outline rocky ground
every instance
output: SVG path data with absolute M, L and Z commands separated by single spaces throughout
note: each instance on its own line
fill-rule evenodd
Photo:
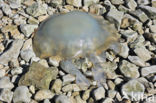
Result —
M 156 69 L 156 0 L 85 0 L 45 0 L 41 1 L 37 0 L 0 0 L 0 71 L 0 103 L 6 102 L 9 103 L 36 103 L 40 102 L 47 103 L 114 103 L 156 103 L 156 75 L 155 77 Z M 75 76 L 64 72 L 61 68 L 66 68 L 54 59 L 56 58 L 41 59 L 35 56 L 32 47 L 32 34 L 42 21 L 50 15 L 57 13 L 64 13 L 78 9 L 81 10 L 99 15 L 103 15 L 106 19 L 114 23 L 117 27 L 121 36 L 120 40 L 121 52 L 118 54 L 111 50 L 106 51 L 106 56 L 107 60 L 103 64 L 103 69 L 106 73 L 106 82 L 101 86 L 97 86 L 97 82 L 94 80 L 89 88 L 80 88 L 75 82 Z M 91 65 L 87 58 L 75 60 L 75 64 L 86 77 L 92 77 Z

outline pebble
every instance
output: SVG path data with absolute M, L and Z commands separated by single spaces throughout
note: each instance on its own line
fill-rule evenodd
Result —
M 117 85 L 121 84 L 124 80 L 120 78 L 116 78 L 114 81 L 115 85 Z
M 0 69 L 0 78 L 4 77 L 6 73 L 6 70 L 4 69 Z
M 148 0 L 137 0 L 137 3 L 140 5 L 146 5 L 150 4 L 150 1 Z
M 152 1 L 152 7 L 155 7 L 156 9 L 156 0 L 152 0 L 151 3 Z
M 13 68 L 11 71 L 12 76 L 13 75 L 17 75 L 22 73 L 23 72 L 23 68 L 21 67 L 16 67 L 18 68 Z
M 21 58 L 27 62 L 29 62 L 32 57 L 35 57 L 35 54 L 32 49 L 28 49 L 24 50 L 21 50 L 20 53 Z
M 46 89 L 42 89 L 44 90 L 40 90 L 36 93 L 34 98 L 36 99 L 34 100 L 41 101 L 45 99 L 49 99 L 53 98 L 54 94 L 54 92 L 53 94 L 50 90 Z
M 20 48 L 21 49 L 23 44 L 23 40 L 14 40 L 12 43 L 11 47 L 5 52 L 0 56 L 0 64 L 7 65 L 9 61 L 15 62 L 15 60 L 16 62 L 20 52 Z
M 142 5 L 138 6 L 143 10 L 146 12 L 144 13 L 148 13 L 147 14 L 150 18 L 155 19 L 156 17 L 156 8 L 154 7 L 146 6 Z
M 68 97 L 64 95 L 58 95 L 58 97 L 56 97 L 55 102 L 56 103 L 72 103 Z
M 3 88 L 12 89 L 14 86 L 13 82 L 12 84 L 9 77 L 3 76 L 5 77 L 0 78 L 0 88 Z
M 27 7 L 29 8 L 27 8 L 26 11 L 28 14 L 34 16 L 32 17 L 37 17 L 43 15 L 47 13 L 46 9 L 43 4 L 39 3 L 40 2 L 36 2 L 31 5 Z
M 16 9 L 21 7 L 21 4 L 22 0 L 8 0 L 11 8 Z
M 138 78 L 140 75 L 138 69 L 139 69 L 136 65 L 129 62 L 125 60 L 123 60 L 122 63 L 119 68 L 121 72 L 122 72 L 125 77 L 132 78 Z
M 106 18 L 112 22 L 114 22 L 117 27 L 119 28 L 120 24 L 121 26 L 121 21 L 123 17 L 124 13 L 120 11 L 119 11 L 116 9 L 109 9 L 111 10 L 107 13 Z
M 13 92 L 9 89 L 1 89 L 0 92 L 0 100 L 8 103 L 11 103 L 13 96 Z
M 156 73 L 156 68 L 155 70 L 156 66 L 156 65 L 152 65 L 152 66 L 141 68 L 141 72 L 142 76 L 146 76 L 152 73 Z
M 115 85 L 113 81 L 109 80 L 108 79 L 107 84 L 110 90 L 114 90 L 115 89 Z
M 130 13 L 138 18 L 139 18 L 140 21 L 144 23 L 145 22 L 148 20 L 148 17 L 142 10 L 138 9 L 138 10 L 130 12 Z
M 100 1 L 98 0 L 83 0 L 84 6 L 88 6 L 87 7 L 91 5 L 92 4 L 98 3 Z
M 125 0 L 127 7 L 133 11 L 136 9 L 137 5 L 138 4 L 134 1 L 136 0 Z
M 32 94 L 36 93 L 35 92 L 35 88 L 32 84 L 30 87 L 29 85 L 29 89 Z
M 57 94 L 59 94 L 61 92 L 62 84 L 63 84 L 62 81 L 63 80 L 57 79 L 54 81 L 54 85 L 53 83 L 51 90 L 55 92 Z
M 69 85 L 64 85 L 66 86 L 62 87 L 62 91 L 65 92 L 73 91 L 77 92 L 75 91 L 80 91 L 81 90 L 77 84 L 67 84 Z
M 120 50 L 119 55 L 124 58 L 127 58 L 129 54 L 129 48 L 127 44 L 128 43 L 120 43 L 120 48 L 121 46 Z
M 3 16 L 3 13 L 1 9 L 0 12 L 0 20 Z
M 54 66 L 57 67 L 58 67 L 60 62 L 61 58 L 57 57 L 49 57 L 48 62 L 49 64 Z
M 38 25 L 30 24 L 21 24 L 20 27 L 21 31 L 23 32 L 26 37 L 30 37 L 30 35 L 35 31 L 33 30 L 37 29 Z
M 82 100 L 83 99 L 79 96 L 81 95 L 79 95 L 75 97 L 76 103 L 88 103 L 86 101 Z
M 152 58 L 151 55 L 150 51 L 149 51 L 143 46 L 141 47 L 135 48 L 134 51 L 138 57 L 145 61 L 147 61 L 151 59 Z
M 2 4 L 2 10 L 6 15 L 11 16 L 12 16 L 12 12 L 10 6 L 7 4 Z
M 45 99 L 43 103 L 51 103 L 49 99 Z
M 101 15 L 105 13 L 106 13 L 106 11 L 105 7 L 99 4 L 93 4 L 89 6 L 89 12 L 97 15 Z
M 93 91 L 93 94 L 96 101 L 101 99 L 104 98 L 105 98 L 105 89 L 103 87 L 99 87 Z
M 25 86 L 20 86 L 16 88 L 14 92 L 13 98 L 13 102 L 16 103 L 22 102 L 27 103 L 29 103 L 31 100 L 31 95 L 28 88 Z
M 76 77 L 70 74 L 66 74 L 68 75 L 64 75 L 63 78 L 63 85 L 68 84 L 76 80 Z
M 49 67 L 48 63 L 45 59 L 41 59 L 37 62 L 47 68 Z
M 156 33 L 156 25 L 150 25 L 150 31 L 154 33 Z
M 145 61 L 144 61 L 137 56 L 128 56 L 128 59 L 134 64 L 138 66 L 142 66 L 141 67 L 147 66 L 146 65 Z
M 104 71 L 105 71 L 105 76 L 106 74 L 107 78 L 111 79 L 115 79 L 117 76 L 115 72 L 115 71 L 117 68 L 117 64 L 113 62 L 105 62 L 101 63 L 101 66 Z
M 33 85 L 37 88 L 42 89 L 49 89 L 49 87 L 51 80 L 52 80 L 56 79 L 57 73 L 58 75 L 58 69 L 56 68 L 52 68 L 54 67 L 49 68 L 45 67 L 39 63 L 35 62 L 33 62 L 30 66 L 28 72 L 20 78 L 19 83 L 19 85 Z
M 139 96 L 143 95 L 145 90 L 145 88 L 143 84 L 142 84 L 138 81 L 134 79 L 135 80 L 131 80 L 124 84 L 122 87 L 121 91 L 124 96 L 124 98 L 131 99 L 135 100 L 134 99 L 136 100 L 139 99 Z
M 67 4 L 72 5 L 76 7 L 81 7 L 82 5 L 82 0 L 66 0 Z
M 114 100 L 111 98 L 107 98 L 109 97 L 105 98 L 105 100 L 101 103 L 114 103 Z
M 84 91 L 83 95 L 82 96 L 83 101 L 84 100 L 88 100 L 88 99 L 90 96 L 91 89 Z
M 116 95 L 117 92 L 114 90 L 109 90 L 108 93 L 108 97 L 113 99 Z
M 120 5 L 124 4 L 124 0 L 111 0 L 111 3 L 114 5 Z
M 63 4 L 64 1 L 62 0 L 51 0 L 53 1 L 50 0 L 50 4 L 54 7 L 57 7 Z

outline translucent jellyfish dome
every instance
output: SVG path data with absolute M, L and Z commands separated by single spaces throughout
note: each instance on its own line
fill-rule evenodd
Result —
M 114 26 L 105 20 L 104 20 L 102 16 L 97 16 L 83 12 L 79 11 L 73 11 L 65 14 L 61 14 L 53 15 L 48 18 L 44 21 L 43 21 L 37 30 L 34 35 L 33 42 L 33 48 L 36 55 L 41 58 L 44 58 L 52 56 L 59 56 L 62 58 L 70 58 L 78 56 L 84 56 L 88 53 L 94 52 L 99 53 L 108 48 L 111 43 L 117 40 L 116 32 L 117 32 Z

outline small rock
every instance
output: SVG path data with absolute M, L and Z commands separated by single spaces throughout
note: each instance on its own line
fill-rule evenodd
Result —
M 45 99 L 49 99 L 53 98 L 54 95 L 50 90 L 46 89 L 42 89 L 44 90 L 40 90 L 36 93 L 34 98 L 36 99 L 34 100 L 40 101 Z
M 64 95 L 60 95 L 55 99 L 55 103 L 72 103 L 68 97 Z
M 35 24 L 35 25 L 39 24 L 39 21 L 36 19 L 32 17 L 29 17 L 28 22 L 30 24 Z
M 16 9 L 16 8 L 20 8 L 21 4 L 22 1 L 20 0 L 8 0 L 11 8 Z
M 56 68 L 50 67 L 52 68 L 47 68 L 40 64 L 41 63 L 33 62 L 30 66 L 28 72 L 26 74 L 22 76 L 19 82 L 19 85 L 33 85 L 37 88 L 42 89 L 49 89 L 49 87 L 51 80 L 57 79 L 56 78 L 56 77 L 58 73 L 58 69 Z
M 139 48 L 135 48 L 134 51 L 138 57 L 140 57 L 142 60 L 147 61 L 151 59 L 152 58 L 151 55 L 150 51 L 149 51 L 143 46 Z
M 108 93 L 108 97 L 110 98 L 114 98 L 117 92 L 114 90 L 109 90 Z
M 104 98 L 105 98 L 105 91 L 103 87 L 98 87 L 100 88 L 95 89 L 93 93 L 94 97 L 96 101 L 101 99 Z
M 155 19 L 156 17 L 156 8 L 154 7 L 146 6 L 142 5 L 138 6 L 143 10 L 146 12 L 144 13 L 148 13 L 147 14 L 150 18 Z
M 156 25 L 150 25 L 150 31 L 154 33 L 156 33 Z
M 120 48 L 121 46 L 120 50 L 119 55 L 124 58 L 127 58 L 129 54 L 129 49 L 127 43 L 120 43 Z
M 114 103 L 114 100 L 111 98 L 107 98 L 109 97 L 105 98 L 105 100 L 101 103 Z
M 140 5 L 146 5 L 150 4 L 150 1 L 148 0 L 137 0 L 137 3 Z
M 115 71 L 117 68 L 117 64 L 113 62 L 104 62 L 100 64 L 102 68 L 100 69 L 103 69 L 105 72 L 105 76 L 106 74 L 107 78 L 111 79 L 115 79 L 117 76 L 115 72 Z
M 83 93 L 82 98 L 83 100 L 87 100 L 90 96 L 90 94 L 91 90 L 89 90 L 91 89 L 87 90 Z
M 63 93 L 64 92 L 75 91 L 80 91 L 81 90 L 77 84 L 69 84 L 65 86 L 62 88 Z
M 24 24 L 26 24 L 26 18 L 25 18 L 21 16 L 16 18 L 15 18 L 13 22 L 17 25 Z
M 34 17 L 37 17 L 47 13 L 46 9 L 43 4 L 39 3 L 40 2 L 36 2 L 32 4 L 33 5 L 28 6 L 28 9 L 27 7 L 26 12 Z
M 49 61 L 48 59 L 49 64 L 54 66 L 57 67 L 58 67 L 60 62 L 61 58 L 57 57 L 49 57 Z
M 122 101 L 122 97 L 120 93 L 118 91 L 116 95 L 117 100 L 121 102 Z
M 10 6 L 7 4 L 3 4 L 2 7 L 2 11 L 7 15 L 12 16 L 12 12 Z
M 141 35 L 144 33 L 143 28 L 143 24 L 140 22 L 135 22 L 134 24 L 133 22 L 132 28 L 135 32 L 136 31 Z
M 138 18 L 139 18 L 140 21 L 144 23 L 145 22 L 148 20 L 148 17 L 142 10 L 138 9 L 138 10 L 130 12 L 130 13 Z
M 0 69 L 0 78 L 4 77 L 6 73 L 6 70 L 4 69 Z
M 16 67 L 18 68 L 13 68 L 11 71 L 12 76 L 13 75 L 17 75 L 22 73 L 23 69 L 22 67 Z
M 123 35 L 122 36 L 126 38 L 127 42 L 127 43 L 131 43 L 135 41 L 138 35 L 137 32 L 136 32 L 132 30 L 123 30 L 125 31 L 121 31 L 119 32 Z
M 130 81 L 123 85 L 121 90 L 123 95 L 125 96 L 123 97 L 129 99 L 130 98 L 134 100 L 134 99 L 136 100 L 139 101 L 136 99 L 140 99 L 138 97 L 142 96 L 143 95 L 144 95 L 145 88 L 144 85 L 139 82 L 140 81 L 134 80 L 130 80 Z
M 1 9 L 0 12 L 0 20 L 3 16 L 3 13 Z
M 22 102 L 29 103 L 31 100 L 31 94 L 29 93 L 29 89 L 25 86 L 20 86 L 16 88 L 14 92 L 13 98 L 13 102 L 16 103 Z
M 14 40 L 10 48 L 0 56 L 0 64 L 7 65 L 9 61 L 16 62 L 19 55 L 20 49 L 21 49 L 23 44 L 23 40 Z
M 75 97 L 76 103 L 87 103 L 87 102 L 81 99 L 80 95 L 79 95 Z
M 30 36 L 38 26 L 39 25 L 29 24 L 21 24 L 20 27 L 21 31 L 23 32 L 26 37 L 30 37 Z
M 115 85 L 113 81 L 109 80 L 108 80 L 107 84 L 110 90 L 115 90 Z
M 107 13 L 106 18 L 112 22 L 114 22 L 117 27 L 118 29 L 121 24 L 121 21 L 123 17 L 124 13 L 120 11 L 119 11 L 116 9 L 109 9 L 111 10 Z
M 45 67 L 48 68 L 49 67 L 48 62 L 44 59 L 40 59 L 38 63 L 39 63 Z
M 141 72 L 142 76 L 146 76 L 152 73 L 156 73 L 156 68 L 155 70 L 156 66 L 156 65 L 152 65 L 154 66 L 145 67 L 141 69 Z
M 93 4 L 89 6 L 89 12 L 94 14 L 101 15 L 105 13 L 106 11 L 105 7 L 99 4 Z
M 61 92 L 62 85 L 62 81 L 60 79 L 56 79 L 54 82 L 54 84 L 52 86 L 51 90 L 58 94 Z
M 49 0 L 52 2 L 50 2 L 53 7 L 56 7 L 63 4 L 64 1 L 62 0 Z
M 51 103 L 49 99 L 45 99 L 43 103 Z
M 30 91 L 33 95 L 35 92 L 35 88 L 32 84 L 29 88 Z
M 141 59 L 137 56 L 128 56 L 128 58 L 132 63 L 142 67 L 146 66 L 146 63 Z
M 124 4 L 124 1 L 122 0 L 111 0 L 111 3 L 114 5 L 120 5 Z
M 152 0 L 152 7 L 155 7 L 156 9 L 156 0 Z
M 128 8 L 123 5 L 119 5 L 118 10 L 124 12 L 126 12 L 130 11 Z M 116 0 L 114 0 L 114 1 L 115 1 Z
M 121 67 L 119 67 L 121 72 L 123 73 L 125 77 L 134 78 L 138 78 L 140 75 L 138 69 L 139 68 L 135 65 L 125 60 L 123 60 L 122 63 L 123 64 L 119 66 Z
M 0 92 L 0 100 L 8 103 L 11 103 L 13 96 L 13 92 L 9 89 L 1 89 Z
M 99 0 L 83 0 L 84 6 L 88 6 L 87 7 L 91 5 L 91 4 L 95 4 L 99 2 Z
M 10 78 L 5 76 L 5 77 L 0 78 L 0 88 L 4 88 L 11 89 L 14 87 L 13 83 L 10 82 Z
M 114 81 L 115 85 L 117 85 L 121 84 L 124 80 L 120 78 L 116 78 Z
M 145 38 L 144 39 L 143 35 L 138 35 L 137 39 L 132 43 L 130 44 L 130 48 L 134 48 L 135 50 L 135 48 L 139 48 L 144 46 Z
M 127 0 L 125 1 L 127 6 L 127 7 L 133 11 L 134 11 L 137 6 L 137 3 L 133 0 Z
M 21 58 L 25 60 L 27 62 L 29 62 L 32 57 L 35 57 L 35 55 L 32 49 L 27 49 L 25 50 L 21 50 L 20 54 Z
M 76 7 L 81 7 L 82 5 L 82 0 L 66 0 L 67 4 L 72 5 Z
M 70 83 L 76 80 L 75 76 L 71 75 L 72 74 L 68 74 L 64 76 L 63 77 L 63 85 Z
M 145 37 L 146 37 L 153 42 L 156 43 L 156 33 L 145 33 Z

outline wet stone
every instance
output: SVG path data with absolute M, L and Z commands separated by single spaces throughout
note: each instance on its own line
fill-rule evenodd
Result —
M 45 67 L 42 65 L 36 62 L 33 62 L 30 66 L 28 72 L 24 75 L 22 77 L 19 82 L 19 85 L 33 85 L 37 88 L 42 89 L 48 89 L 51 81 L 52 80 L 56 79 L 56 77 L 58 73 L 58 69 L 56 68 L 51 67 L 49 68 Z

